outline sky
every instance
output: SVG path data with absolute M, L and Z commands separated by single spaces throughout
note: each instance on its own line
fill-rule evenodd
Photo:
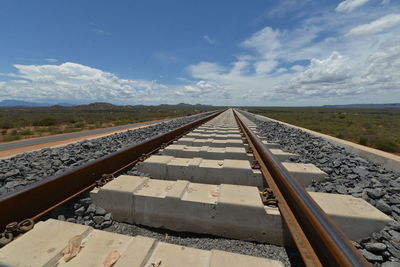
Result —
M 316 106 L 328 104 L 374 103 L 391 103 L 400 102 L 400 0 L 254 0 L 250 1 L 234 0 L 202 0 L 136 1 L 84 0 L 39 0 L 35 1 L 1 0 L 0 5 L 0 100 L 13 99 L 37 102 L 79 104 L 99 101 L 117 104 L 176 104 L 182 102 L 191 104 L 281 106 Z

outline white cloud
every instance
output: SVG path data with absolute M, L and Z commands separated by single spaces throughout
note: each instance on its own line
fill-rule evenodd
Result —
M 286 68 L 280 68 L 276 71 L 279 73 L 287 72 L 289 70 Z
M 255 69 L 256 73 L 260 74 L 261 73 L 269 73 L 275 69 L 275 68 L 278 64 L 278 62 L 274 60 L 268 60 L 264 61 L 259 61 L 254 64 L 255 65 Z
M 229 89 L 226 87 L 214 82 L 204 81 L 203 80 L 191 85 L 189 85 L 183 86 L 183 88 L 179 90 L 175 91 L 175 93 L 181 96 L 188 96 L 194 99 L 192 100 L 198 100 L 199 98 L 206 97 L 208 98 L 212 96 L 217 97 L 229 98 Z
M 366 61 L 366 68 L 363 69 L 359 77 L 359 82 L 366 86 L 381 90 L 393 90 L 400 91 L 400 80 L 399 76 L 400 70 L 400 44 L 377 51 L 369 56 Z
M 54 63 L 58 62 L 58 60 L 53 58 L 47 58 L 45 59 L 47 62 Z
M 302 71 L 306 68 L 304 66 L 298 65 L 293 65 L 290 69 L 294 71 Z
M 257 22 L 258 21 L 262 20 L 262 18 L 267 16 L 270 17 L 278 16 L 278 17 L 286 15 L 291 12 L 302 9 L 311 0 L 278 0 L 280 1 L 275 1 L 275 5 L 269 8 L 268 7 L 268 12 L 264 14 L 261 17 L 257 18 Z
M 235 61 L 232 65 L 233 65 L 231 69 L 230 70 L 230 74 L 233 75 L 244 75 L 250 71 L 250 67 L 251 65 L 249 61 L 247 60 L 237 60 L 239 61 Z
M 217 62 L 202 62 L 191 65 L 189 73 L 195 78 L 221 85 L 230 88 L 232 103 L 244 105 L 285 105 L 289 104 L 304 105 L 354 102 L 354 96 L 357 96 L 357 102 L 385 102 L 400 101 L 400 65 L 399 61 L 400 53 L 400 27 L 388 26 L 394 23 L 378 23 L 378 31 L 374 29 L 370 34 L 362 38 L 351 38 L 346 34 L 353 28 L 369 21 L 374 26 L 374 21 L 380 21 L 379 17 L 393 19 L 394 17 L 387 15 L 388 10 L 383 7 L 373 12 L 368 8 L 355 12 L 346 14 L 331 11 L 308 17 L 297 23 L 296 27 L 292 29 L 278 29 L 267 26 L 249 36 L 239 46 L 244 49 L 236 59 L 228 65 L 223 65 Z M 391 12 L 397 12 L 396 8 L 391 8 Z M 254 91 L 251 95 L 248 90 Z
M 192 77 L 202 79 L 213 79 L 215 78 L 224 71 L 224 68 L 219 65 L 216 63 L 204 61 L 194 65 L 189 65 L 188 70 Z
M 285 7 L 290 7 L 290 17 L 282 29 L 265 25 L 238 44 L 238 50 L 233 53 L 233 61 L 224 64 L 208 57 L 191 64 L 186 68 L 189 77 L 182 77 L 176 80 L 177 85 L 166 86 L 150 81 L 122 79 L 111 73 L 78 64 L 70 63 L 37 66 L 15 65 L 19 70 L 15 73 L 0 74 L 12 80 L 0 82 L 0 99 L 12 96 L 43 98 L 83 99 L 110 101 L 136 101 L 136 103 L 208 103 L 224 105 L 285 105 L 289 104 L 304 105 L 336 103 L 363 102 L 385 102 L 400 101 L 400 35 L 399 18 L 400 6 L 396 1 L 367 5 L 367 1 L 343 1 L 335 11 L 330 4 L 323 8 L 314 9 L 316 2 L 309 2 L 310 9 L 297 11 L 301 0 L 282 0 L 277 5 L 281 10 L 275 9 L 275 16 L 289 12 Z M 173 54 L 155 52 L 153 55 L 157 60 L 169 62 L 178 60 Z M 206 42 L 215 40 L 207 36 L 203 36 Z M 362 5 L 356 12 L 349 12 Z
M 255 49 L 259 54 L 266 58 L 275 58 L 278 50 L 281 46 L 279 38 L 281 34 L 278 30 L 274 30 L 270 27 L 266 27 L 261 30 L 255 33 L 249 38 L 242 42 L 241 46 L 247 48 L 251 49 Z
M 366 24 L 359 25 L 351 29 L 348 33 L 348 35 L 365 35 L 377 33 L 390 29 L 399 25 L 400 25 L 400 14 L 389 14 L 385 16 Z
M 298 25 L 300 26 L 290 31 L 288 30 L 284 30 L 274 29 L 268 26 L 254 33 L 247 39 L 241 43 L 240 46 L 256 53 L 255 58 L 261 61 L 264 60 L 274 60 L 278 59 L 286 61 L 302 60 L 307 59 L 316 54 L 320 53 L 320 47 L 317 46 L 314 41 L 318 34 L 323 31 L 320 26 L 310 25 Z
M 350 12 L 354 10 L 354 9 L 367 3 L 370 0 L 346 0 L 340 3 L 339 3 L 335 10 L 339 12 Z
M 17 64 L 13 66 L 19 71 L 12 76 L 20 79 L 8 81 L 0 85 L 0 99 L 10 98 L 38 100 L 43 99 L 58 100 L 67 99 L 73 101 L 127 101 L 135 99 L 137 97 L 148 97 L 155 94 L 157 90 L 167 89 L 166 86 L 153 81 L 146 81 L 122 79 L 111 73 L 76 63 L 67 62 L 59 65 L 23 65 Z
M 192 81 L 187 85 L 179 86 L 171 93 L 167 97 L 171 97 L 175 100 L 175 104 L 179 98 L 179 102 L 194 104 L 201 103 L 219 105 L 223 105 L 230 101 L 232 101 L 231 96 L 231 88 L 227 86 L 211 81 L 200 80 L 196 82 Z
M 207 35 L 204 35 L 203 37 L 208 43 L 212 45 L 216 43 L 216 40 L 211 38 Z
M 353 88 L 345 88 L 344 84 L 350 77 L 350 66 L 347 58 L 335 51 L 328 58 L 321 60 L 313 58 L 311 61 L 310 66 L 304 71 L 296 75 L 287 83 L 283 83 L 277 86 L 277 92 L 283 92 L 290 94 L 297 94 L 309 96 L 310 95 L 324 95 L 352 93 Z
M 309 67 L 304 71 L 299 73 L 291 78 L 289 82 L 283 82 L 275 86 L 275 94 L 283 97 L 293 95 L 300 97 L 307 97 L 314 96 L 326 98 L 330 98 L 339 96 L 372 95 L 376 98 L 380 95 L 391 95 L 398 98 L 400 90 L 400 78 L 398 74 L 400 71 L 400 44 L 384 48 L 385 46 L 379 48 L 364 59 L 359 61 L 353 60 L 334 51 L 328 58 L 322 60 L 316 59 L 312 59 Z M 370 102 L 376 101 L 376 99 L 371 99 Z
M 301 73 L 299 77 L 302 83 L 308 84 L 313 83 L 335 83 L 340 82 L 347 79 L 349 70 L 346 58 L 338 53 L 339 52 L 334 51 L 329 57 L 323 60 L 315 59 L 316 58 L 311 59 L 310 65 L 305 71 Z

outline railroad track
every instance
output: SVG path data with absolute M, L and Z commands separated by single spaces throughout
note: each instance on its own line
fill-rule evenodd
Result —
M 287 247 L 296 246 L 305 266 L 367 266 L 367 262 L 350 241 L 365 237 L 384 227 L 391 219 L 364 201 L 350 196 L 307 192 L 303 189 L 314 180 L 322 179 L 326 174 L 311 164 L 300 164 L 289 161 L 297 155 L 281 151 L 278 146 L 261 140 L 254 124 L 239 112 L 230 110 L 216 113 L 143 143 L 115 153 L 60 175 L 49 178 L 18 191 L 0 197 L 0 226 L 7 229 L 0 238 L 4 244 L 11 240 L 19 232 L 27 232 L 13 242 L 0 249 L 0 263 L 22 266 L 63 265 L 85 266 L 89 264 L 115 263 L 115 266 L 186 266 L 190 264 L 202 266 L 250 266 L 254 265 L 281 266 L 280 261 L 231 253 L 215 250 L 209 251 L 157 242 L 151 238 L 126 236 L 94 229 L 89 225 L 83 225 L 49 219 L 41 222 L 45 215 L 83 193 L 89 191 L 92 203 L 112 214 L 114 221 L 172 230 L 178 232 L 189 232 L 238 239 Z M 143 173 L 147 176 L 120 175 L 133 166 L 137 174 Z M 32 222 L 39 222 L 30 232 Z M 21 221 L 16 223 L 10 225 L 10 221 Z

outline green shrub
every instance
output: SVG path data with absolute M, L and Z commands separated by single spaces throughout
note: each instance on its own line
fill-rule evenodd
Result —
M 13 128 L 13 124 L 9 121 L 3 121 L 1 122 L 0 123 L 0 129 L 8 129 Z
M 399 151 L 399 147 L 398 146 L 394 141 L 385 139 L 378 139 L 375 144 L 377 149 L 382 150 L 388 152 L 395 152 Z
M 31 130 L 27 129 L 23 130 L 22 130 L 18 133 L 21 135 L 26 135 L 24 136 L 29 135 L 33 135 L 33 132 Z
M 33 122 L 33 125 L 36 126 L 53 126 L 57 124 L 57 120 L 55 118 L 48 116 L 50 117 L 46 117 L 40 120 Z
M 62 133 L 62 131 L 59 127 L 53 126 L 49 126 L 51 127 L 48 127 L 50 133 L 53 134 L 58 134 Z
M 359 140 L 359 144 L 366 146 L 368 143 L 368 138 L 364 137 L 360 137 Z
M 2 140 L 6 142 L 11 141 L 20 140 L 21 138 L 21 136 L 19 135 L 7 135 L 9 136 L 4 136 Z
M 76 128 L 84 128 L 85 127 L 85 123 L 82 121 L 75 123 L 74 126 Z
M 42 133 L 48 132 L 48 127 L 37 127 L 39 128 L 35 128 L 35 132 Z
M 336 137 L 340 139 L 343 139 L 344 137 L 342 133 L 338 133 L 337 135 L 336 133 Z

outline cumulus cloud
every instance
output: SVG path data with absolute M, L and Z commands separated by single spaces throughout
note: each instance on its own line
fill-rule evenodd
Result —
M 189 96 L 197 98 L 205 96 L 210 97 L 210 95 L 219 95 L 225 97 L 225 98 L 229 96 L 229 89 L 221 85 L 214 82 L 204 81 L 203 80 L 198 82 L 193 85 L 188 85 L 184 86 L 182 90 L 179 90 L 175 92 L 179 95 L 189 95 Z
M 290 24 L 285 28 L 275 28 L 265 24 L 238 44 L 239 51 L 235 51 L 232 61 L 226 64 L 208 59 L 190 64 L 186 69 L 189 76 L 177 79 L 177 85 L 166 86 L 156 82 L 139 80 L 123 79 L 114 74 L 75 63 L 67 63 L 55 65 L 14 65 L 18 70 L 14 73 L 0 74 L 7 77 L 6 81 L 0 81 L 0 99 L 13 97 L 25 99 L 29 96 L 36 99 L 58 99 L 116 101 L 123 100 L 127 101 L 134 100 L 138 103 L 175 103 L 179 102 L 198 103 L 256 105 L 317 104 L 354 102 L 352 96 L 357 96 L 357 100 L 369 102 L 382 101 L 398 101 L 400 86 L 400 30 L 399 14 L 400 6 L 397 2 L 384 1 L 384 5 L 390 5 L 390 15 L 387 6 L 380 6 L 372 12 L 369 6 L 354 12 L 350 12 L 368 2 L 357 0 L 347 0 L 339 4 L 336 12 L 328 5 L 329 11 L 318 9 L 318 15 L 311 10 L 305 18 L 300 14 L 293 17 L 294 25 Z M 154 54 L 155 58 L 169 62 L 175 58 L 167 58 L 161 54 Z M 202 36 L 207 41 L 214 40 L 208 36 Z M 285 3 L 295 3 L 299 0 L 289 0 Z M 356 39 L 352 36 L 363 36 Z
M 277 50 L 281 47 L 281 44 L 279 38 L 281 34 L 279 30 L 275 30 L 268 26 L 255 33 L 249 38 L 242 42 L 241 46 L 247 48 L 254 49 L 261 55 L 266 58 L 272 58 L 276 57 Z
M 339 12 L 350 12 L 357 8 L 358 7 L 363 5 L 367 3 L 370 0 L 346 0 L 340 3 L 339 3 L 335 10 Z
M 282 73 L 288 71 L 288 69 L 286 68 L 280 68 L 276 71 L 279 73 Z
M 284 30 L 274 29 L 269 26 L 267 26 L 253 34 L 239 45 L 255 54 L 254 58 L 258 61 L 269 60 L 278 60 L 289 61 L 308 59 L 312 56 L 314 56 L 320 52 L 320 47 L 318 47 L 314 41 L 323 30 L 322 28 L 314 25 L 310 25 L 302 25 L 292 30 Z
M 125 101 L 137 97 L 153 95 L 155 90 L 168 88 L 166 86 L 152 81 L 146 81 L 122 79 L 111 73 L 76 63 L 67 62 L 59 65 L 23 65 L 17 64 L 13 66 L 17 69 L 17 73 L 7 74 L 7 76 L 12 76 L 20 79 L 11 80 L 0 84 L 0 98 L 37 99 L 52 99 L 56 100 L 61 99 L 66 99 L 78 101 L 86 100 L 87 101 Z
M 190 66 L 189 73 L 195 78 L 229 87 L 235 104 L 266 105 L 304 104 L 339 103 L 354 102 L 352 96 L 357 96 L 357 100 L 367 102 L 383 102 L 394 101 L 393 97 L 389 97 L 388 92 L 394 92 L 393 96 L 398 99 L 400 88 L 400 27 L 395 27 L 397 23 L 397 14 L 391 14 L 382 15 L 387 11 L 382 9 L 374 13 L 361 11 L 356 13 L 343 15 L 339 12 L 333 12 L 304 19 L 294 29 L 278 29 L 267 26 L 255 32 L 239 44 L 243 51 L 236 59 L 228 65 L 222 65 L 217 62 L 201 62 Z M 370 33 L 362 38 L 349 38 L 349 30 L 352 34 Z M 249 90 L 255 92 L 250 95 Z
M 310 66 L 303 72 L 299 75 L 301 82 L 306 84 L 319 83 L 335 83 L 340 82 L 348 78 L 348 73 L 349 69 L 347 63 L 347 59 L 342 55 L 335 51 L 327 58 L 322 60 L 313 58 L 311 61 Z
M 348 59 L 339 53 L 335 51 L 327 58 L 320 60 L 315 58 L 311 59 L 311 63 L 307 69 L 294 76 L 289 82 L 278 85 L 277 91 L 292 94 L 310 95 L 339 94 L 353 93 L 352 88 L 346 88 L 343 86 L 350 77 L 349 73 L 350 71 L 350 67 Z
M 255 66 L 256 73 L 260 74 L 261 73 L 268 73 L 274 70 L 278 64 L 278 62 L 274 60 L 269 60 L 265 61 L 259 61 L 254 64 Z
M 293 65 L 290 69 L 294 71 L 303 71 L 305 69 L 304 66 L 298 65 Z
M 224 68 L 216 63 L 203 61 L 197 64 L 191 65 L 187 68 L 192 77 L 202 79 L 213 79 L 215 78 L 224 71 Z
M 337 52 L 333 52 L 328 58 L 320 60 L 318 59 L 312 59 L 308 68 L 291 78 L 289 82 L 284 82 L 276 85 L 274 94 L 282 97 L 286 95 L 307 96 L 330 97 L 351 95 L 370 94 L 378 95 L 381 94 L 387 94 L 390 92 L 399 92 L 400 88 L 400 78 L 398 74 L 400 71 L 400 44 L 378 49 L 361 61 L 355 61 Z
M 359 25 L 351 29 L 348 33 L 348 35 L 365 35 L 377 33 L 382 32 L 389 29 L 400 25 L 400 14 L 389 14 L 385 16 L 366 24 Z
M 369 56 L 366 61 L 366 67 L 361 73 L 359 77 L 359 82 L 366 86 L 381 90 L 393 90 L 400 91 L 400 80 L 399 76 L 400 70 L 400 44 L 384 49 L 378 51 Z

